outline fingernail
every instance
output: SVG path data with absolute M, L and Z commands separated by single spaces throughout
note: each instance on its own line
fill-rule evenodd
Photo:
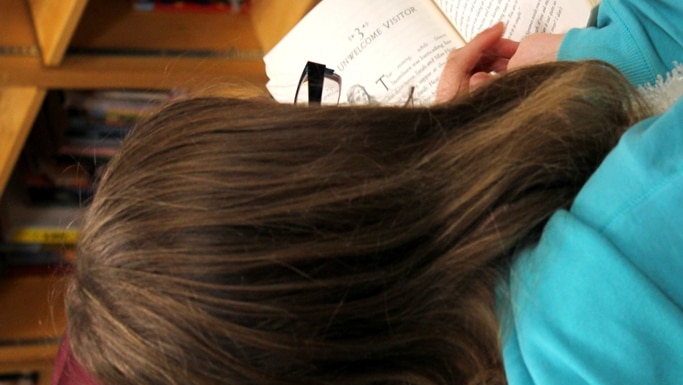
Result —
M 487 28 L 486 30 L 492 30 L 500 27 L 503 23 L 502 21 L 498 21 L 498 22 Z

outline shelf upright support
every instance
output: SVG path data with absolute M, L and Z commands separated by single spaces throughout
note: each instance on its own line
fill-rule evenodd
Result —
M 4 189 L 11 174 L 17 159 L 21 151 L 42 103 L 46 92 L 44 89 L 33 87 L 0 87 L 0 197 Z
M 37 38 L 42 54 L 43 62 L 46 66 L 55 66 L 61 63 L 70 41 L 87 4 L 87 0 L 29 0 L 30 7 Z

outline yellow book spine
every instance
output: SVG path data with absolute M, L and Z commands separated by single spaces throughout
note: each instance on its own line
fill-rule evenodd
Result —
M 19 243 L 29 243 L 49 245 L 72 245 L 77 242 L 79 234 L 79 230 L 73 229 L 34 228 L 29 228 L 25 229 L 21 229 L 14 232 L 11 238 L 12 242 Z

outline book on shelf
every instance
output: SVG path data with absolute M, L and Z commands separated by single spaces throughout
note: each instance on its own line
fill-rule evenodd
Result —
M 0 243 L 0 274 L 5 275 L 19 275 L 49 273 L 53 273 L 57 271 L 67 271 L 75 256 L 75 247 L 71 245 L 47 245 L 35 243 L 26 244 L 18 243 Z
M 94 91 L 51 91 L 47 95 L 8 184 L 0 200 L 0 266 L 13 270 L 33 270 L 48 266 L 60 266 L 59 261 L 68 261 L 79 236 L 81 215 L 96 189 L 96 183 L 109 159 L 117 153 L 121 143 L 137 122 L 177 96 L 177 91 L 98 90 Z
M 355 103 L 354 91 L 363 90 L 367 99 L 382 104 L 402 105 L 411 95 L 416 103 L 427 104 L 432 102 L 441 72 L 450 51 L 463 46 L 479 32 L 501 20 L 506 26 L 505 37 L 516 40 L 536 32 L 561 33 L 573 27 L 586 26 L 599 0 L 393 0 L 369 0 L 361 2 L 349 2 L 345 0 L 323 0 L 300 21 L 264 58 L 268 79 L 267 88 L 274 98 L 281 102 L 292 103 L 305 65 L 309 61 L 323 64 L 341 77 L 341 91 L 340 104 Z
M 38 374 L 34 372 L 29 372 L 26 373 L 0 374 L 0 385 L 33 385 L 38 384 Z
M 64 96 L 64 105 L 67 112 L 67 122 L 60 146 L 57 150 L 57 155 L 63 158 L 79 159 L 87 164 L 97 160 L 100 165 L 117 153 L 121 142 L 138 121 L 149 115 L 183 92 L 178 90 L 168 91 L 105 90 L 95 91 L 65 91 Z
M 0 202 L 0 221 L 2 232 L 2 243 L 7 244 L 24 244 L 53 245 L 57 246 L 72 245 L 77 241 L 80 226 L 79 221 L 81 213 L 81 206 L 75 205 L 51 204 L 31 204 L 25 187 L 15 180 L 11 180 Z
M 141 11 L 163 11 L 192 12 L 216 12 L 239 13 L 244 13 L 249 10 L 250 0 L 160 0 L 133 0 L 134 9 Z
M 65 106 L 71 115 L 85 116 L 95 120 L 99 120 L 104 123 L 121 124 L 134 122 L 157 110 L 159 106 L 169 101 L 181 91 L 140 91 L 108 90 L 86 91 L 64 91 Z

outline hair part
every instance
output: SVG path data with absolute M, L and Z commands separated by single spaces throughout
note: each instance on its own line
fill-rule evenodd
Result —
M 535 240 L 550 214 L 567 206 L 625 129 L 648 113 L 634 91 L 612 67 L 593 62 L 541 65 L 509 73 L 465 97 L 430 108 L 359 107 L 311 108 L 226 98 L 197 98 L 174 103 L 136 127 L 108 168 L 87 213 L 66 304 L 72 348 L 79 361 L 103 384 L 363 385 L 376 384 L 504 384 L 496 291 L 505 281 L 506 268 L 517 249 Z

